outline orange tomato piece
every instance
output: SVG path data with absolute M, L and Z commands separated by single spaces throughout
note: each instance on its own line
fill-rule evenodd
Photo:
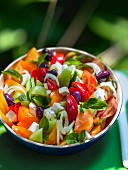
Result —
M 49 135 L 48 142 L 45 143 L 51 145 L 57 144 L 57 133 L 56 124 L 55 124 L 50 134 Z
M 23 70 L 27 70 L 31 75 L 32 71 L 33 71 L 38 68 L 37 67 L 35 64 L 34 64 L 28 61 L 21 60 L 19 61 L 14 65 L 13 69 L 19 72 L 20 73 L 22 73 Z
M 34 47 L 30 49 L 27 54 L 25 58 L 25 61 L 31 61 L 32 60 L 37 61 L 39 56 L 39 54 L 36 49 L 35 47 Z
M 39 124 L 39 120 L 40 121 L 38 117 L 33 117 L 35 116 L 31 117 L 27 117 L 18 123 L 17 125 L 28 129 L 31 125 L 34 121 L 35 122 Z
M 12 129 L 16 134 L 28 139 L 29 139 L 30 135 L 31 137 L 32 132 L 27 129 L 23 127 L 13 125 L 12 128 Z
M 18 112 L 18 121 L 20 122 L 24 121 L 24 119 L 32 117 L 31 118 L 35 117 L 32 115 L 31 115 L 28 108 L 24 106 L 20 106 Z
M 9 108 L 7 103 L 4 97 L 3 91 L 1 89 L 0 91 L 0 111 L 4 113 L 5 115 L 9 110 Z
M 53 102 L 58 102 L 58 103 L 62 101 L 63 97 L 59 92 L 57 88 L 56 90 L 52 91 L 51 95 L 50 93 L 50 98 L 52 99 L 50 105 L 51 106 L 55 103 Z
M 91 96 L 93 92 L 94 92 L 96 88 L 96 79 L 89 71 L 85 70 L 84 69 L 82 76 L 82 80 L 87 87 L 89 91 L 89 92 Z
M 94 126 L 90 132 L 91 137 L 92 136 L 95 136 L 96 135 L 102 131 L 102 129 L 100 125 L 96 125 L 98 126 Z
M 21 87 L 25 92 L 26 88 L 17 82 L 13 80 L 9 79 L 6 79 L 4 83 L 5 84 L 9 85 L 7 86 L 9 87 L 13 86 L 17 86 Z M 21 90 L 15 90 L 18 92 L 22 94 L 25 93 Z
M 80 113 L 78 114 L 76 119 L 74 131 L 78 133 L 79 135 L 82 130 L 85 130 L 89 132 L 93 126 L 93 116 L 89 110 L 85 110 L 85 112 L 84 113 Z
M 0 116 L 5 123 L 10 127 L 12 127 L 13 123 L 7 118 L 5 114 L 0 111 Z

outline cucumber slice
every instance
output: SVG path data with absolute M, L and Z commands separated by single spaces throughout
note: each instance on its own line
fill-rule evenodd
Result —
M 68 68 L 64 70 L 58 77 L 59 83 L 60 83 L 60 87 L 64 87 L 64 86 L 68 87 L 71 79 L 71 72 Z
M 35 142 L 37 142 L 42 143 L 43 141 L 43 128 L 39 129 L 35 132 L 33 133 L 32 134 L 29 138 L 31 140 Z
M 46 89 L 44 87 L 40 86 L 35 86 L 31 88 L 30 88 L 29 92 L 29 96 L 37 95 L 42 96 L 46 96 Z

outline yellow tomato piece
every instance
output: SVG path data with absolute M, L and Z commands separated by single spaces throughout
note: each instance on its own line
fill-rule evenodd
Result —
M 5 114 L 0 111 L 0 116 L 5 123 L 10 127 L 12 127 L 13 123 L 7 118 Z
M 102 131 L 102 129 L 100 125 L 96 125 L 98 126 L 94 126 L 90 132 L 91 137 L 92 136 L 95 136 L 96 135 Z
M 27 129 L 23 127 L 13 125 L 12 128 L 12 129 L 16 134 L 28 139 L 29 139 L 30 135 L 31 137 L 32 132 Z
M 78 133 L 79 135 L 82 130 L 85 130 L 89 132 L 93 126 L 93 116 L 89 110 L 85 110 L 85 112 L 84 113 L 80 113 L 78 114 L 76 119 L 74 131 Z
M 21 60 L 19 61 L 14 65 L 13 69 L 19 72 L 20 73 L 22 73 L 23 70 L 27 70 L 31 75 L 32 71 L 33 71 L 38 68 L 37 67 L 35 64 L 34 64 L 28 61 Z
M 25 61 L 31 61 L 32 60 L 37 61 L 40 54 L 38 53 L 35 47 L 33 47 L 33 48 L 29 50 L 25 58 Z
M 20 106 L 18 112 L 18 121 L 21 122 L 28 118 L 33 118 L 33 115 L 31 115 L 28 108 L 24 106 Z
M 57 144 L 57 133 L 56 124 L 55 124 L 50 134 L 49 135 L 48 142 L 45 143 L 51 145 Z
M 58 89 L 57 89 L 53 91 L 52 92 L 50 95 L 51 100 L 52 98 L 50 105 L 51 106 L 55 103 L 53 102 L 57 102 L 58 103 L 62 101 L 63 96 L 59 93 Z
M 27 117 L 18 123 L 17 125 L 28 129 L 31 125 L 34 121 L 35 122 L 39 124 L 39 120 L 40 121 L 38 117 L 33 117 L 35 116 L 31 117 Z
M 0 92 L 0 111 L 5 114 L 9 111 L 9 108 L 7 103 L 4 97 L 3 91 L 1 89 Z

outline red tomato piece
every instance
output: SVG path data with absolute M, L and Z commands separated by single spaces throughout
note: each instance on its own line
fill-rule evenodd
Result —
M 48 87 L 49 91 L 50 90 L 58 89 L 58 87 L 57 83 L 53 80 L 49 78 L 46 79 L 46 80 Z
M 89 99 L 89 93 L 88 89 L 85 84 L 78 82 L 72 82 L 72 86 L 77 88 L 78 90 L 78 92 L 79 90 L 82 96 L 82 102 L 87 101 L 85 100 Z
M 108 108 L 106 110 L 100 111 L 97 113 L 97 117 L 106 118 L 110 117 L 116 113 L 117 107 L 117 102 L 115 98 L 113 97 L 111 97 L 108 101 Z
M 70 86 L 69 91 L 71 95 L 76 91 L 78 90 L 78 89 L 74 87 L 71 87 Z
M 16 114 L 18 114 L 19 107 L 21 106 L 21 103 L 19 102 L 13 105 L 9 106 L 9 110 L 11 110 Z
M 52 58 L 51 63 L 51 64 L 55 64 L 57 60 L 60 64 L 63 64 L 65 60 L 64 58 L 64 54 L 62 53 L 55 53 Z
M 89 91 L 89 93 L 91 96 L 93 92 L 94 92 L 96 88 L 96 79 L 89 71 L 85 70 L 84 69 L 82 76 L 82 80 L 87 87 Z
M 34 77 L 35 81 L 38 80 L 42 82 L 43 82 L 45 76 L 48 71 L 48 69 L 46 68 L 38 68 L 31 73 L 31 77 Z
M 74 97 L 73 96 L 68 94 L 66 97 L 66 107 L 68 108 L 66 108 L 68 115 L 69 122 L 71 122 L 76 119 L 78 112 L 78 106 L 76 101 Z

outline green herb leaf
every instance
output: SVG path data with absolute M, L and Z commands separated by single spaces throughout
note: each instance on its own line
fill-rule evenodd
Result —
M 72 82 L 75 82 L 77 75 L 78 75 L 76 69 L 70 81 L 70 86 Z
M 34 102 L 40 106 L 45 107 L 43 108 L 47 108 L 49 105 L 52 99 L 50 97 L 46 96 L 33 96 L 32 99 Z
M 76 132 L 72 132 L 72 133 L 67 134 L 64 140 L 65 140 L 67 144 L 79 143 L 78 142 L 78 134 Z
M 15 78 L 21 82 L 22 82 L 22 75 L 15 70 L 5 70 L 7 71 L 2 71 L 2 74 L 6 74 L 10 75 Z
M 49 122 L 47 118 L 45 117 L 47 116 L 43 116 L 40 121 L 39 126 L 39 128 L 43 128 L 43 132 L 47 132 L 49 128 Z
M 68 65 L 73 65 L 77 66 L 83 64 L 75 58 L 70 58 L 66 61 L 64 62 Z
M 86 135 L 85 134 L 85 130 L 82 130 L 79 135 L 78 137 L 78 141 L 81 143 L 85 141 Z
M 42 62 L 45 62 L 45 58 L 48 54 L 49 53 L 46 53 L 42 54 L 42 55 L 38 57 L 38 61 L 31 60 L 32 63 L 35 64 L 38 68 Z
M 83 109 L 87 109 L 92 108 L 90 109 L 104 110 L 108 107 L 108 104 L 106 102 L 96 98 L 91 98 L 87 100 L 83 103 L 81 101 L 80 106 L 80 111 L 83 111 Z
M 42 62 L 45 62 L 45 58 L 48 54 L 49 53 L 46 53 L 42 54 L 40 57 L 39 55 L 38 62 L 38 68 Z

